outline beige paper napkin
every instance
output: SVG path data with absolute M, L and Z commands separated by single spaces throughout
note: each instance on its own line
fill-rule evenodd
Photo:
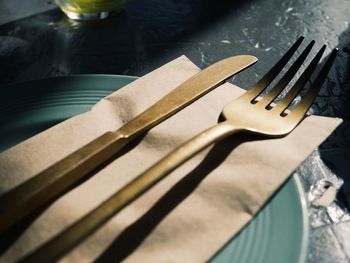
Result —
M 64 258 L 61 262 L 88 262 L 98 258 L 100 262 L 125 260 L 131 262 L 203 262 L 209 258 L 242 227 L 246 224 L 272 194 L 288 177 L 293 171 L 336 127 L 342 121 L 338 119 L 312 116 L 303 121 L 293 133 L 282 139 L 255 140 L 248 136 L 236 135 L 220 145 L 203 152 L 188 162 L 111 220 L 92 236 Z M 173 117 L 151 130 L 143 140 L 133 149 L 113 162 L 90 179 L 55 202 L 36 219 L 2 257 L 2 261 L 10 262 L 19 258 L 32 250 L 59 232 L 95 207 L 130 180 L 174 148 L 199 132 L 217 123 L 218 116 L 225 104 L 245 91 L 230 84 L 224 84 Z M 193 74 L 199 71 L 186 57 L 180 57 L 100 101 L 91 111 L 66 121 L 22 143 L 0 155 L 0 170 L 1 192 L 6 191 L 107 131 L 117 129 Z

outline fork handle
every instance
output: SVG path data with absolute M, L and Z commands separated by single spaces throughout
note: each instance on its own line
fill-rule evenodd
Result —
M 69 155 L 65 158 L 28 180 L 1 196 L 0 197 L 0 234 L 8 229 L 24 218 L 28 216 L 33 212 L 46 205 L 52 200 L 60 195 L 103 163 L 111 158 L 116 152 L 127 144 L 132 138 L 123 136 L 117 132 L 107 132 L 78 150 Z
M 20 262 L 50 262 L 55 261 L 68 252 L 95 231 L 117 213 L 157 183 L 177 167 L 202 150 L 211 144 L 220 140 L 238 131 L 233 125 L 226 121 L 218 124 L 204 131 L 177 148 L 143 173 L 126 185 L 96 208 L 48 242 L 26 257 Z

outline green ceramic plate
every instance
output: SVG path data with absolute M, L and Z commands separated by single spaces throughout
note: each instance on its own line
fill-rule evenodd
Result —
M 22 83 L 3 87 L 0 102 L 0 151 L 7 149 L 23 140 L 73 116 L 86 111 L 101 98 L 133 81 L 136 77 L 103 75 L 82 75 L 76 76 L 53 78 Z M 237 235 L 224 246 L 210 261 L 215 262 L 270 262 L 292 262 L 304 262 L 306 254 L 308 230 L 307 215 L 299 182 L 296 177 L 290 179 L 250 223 Z

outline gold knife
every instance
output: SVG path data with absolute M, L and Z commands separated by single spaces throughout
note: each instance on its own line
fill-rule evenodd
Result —
M 208 67 L 187 80 L 150 107 L 131 121 L 116 131 L 111 132 L 107 132 L 99 137 L 33 177 L 0 197 L 0 233 L 5 231 L 30 214 L 61 195 L 73 186 L 80 180 L 93 171 L 99 166 L 112 158 L 115 154 L 136 137 L 144 133 L 190 104 L 222 83 L 228 78 L 253 64 L 257 61 L 256 57 L 248 55 L 241 55 L 227 58 L 220 61 Z

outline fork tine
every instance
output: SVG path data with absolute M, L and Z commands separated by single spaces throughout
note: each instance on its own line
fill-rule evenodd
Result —
M 297 81 L 293 86 L 288 92 L 274 108 L 274 110 L 278 112 L 282 112 L 286 110 L 292 102 L 294 99 L 299 93 L 309 79 L 316 68 L 323 54 L 326 47 L 326 45 L 324 45 L 319 51 L 307 68 Z
M 305 95 L 294 109 L 293 108 L 290 114 L 287 114 L 291 117 L 299 118 L 301 120 L 304 116 L 312 104 L 327 76 L 338 53 L 338 49 L 334 49 L 320 72 L 312 85 Z
M 316 41 L 311 41 L 310 43 L 290 68 L 280 80 L 267 95 L 263 97 L 263 99 L 259 101 L 259 104 L 264 107 L 267 108 L 278 95 L 284 90 L 287 85 L 295 75 L 303 63 L 310 52 L 315 42 Z
M 304 37 L 300 37 L 295 43 L 278 62 L 271 68 L 269 72 L 264 75 L 256 84 L 245 93 L 245 96 L 251 97 L 251 101 L 252 101 L 257 98 L 260 94 L 273 80 L 280 72 L 283 68 L 285 66 L 303 41 Z

